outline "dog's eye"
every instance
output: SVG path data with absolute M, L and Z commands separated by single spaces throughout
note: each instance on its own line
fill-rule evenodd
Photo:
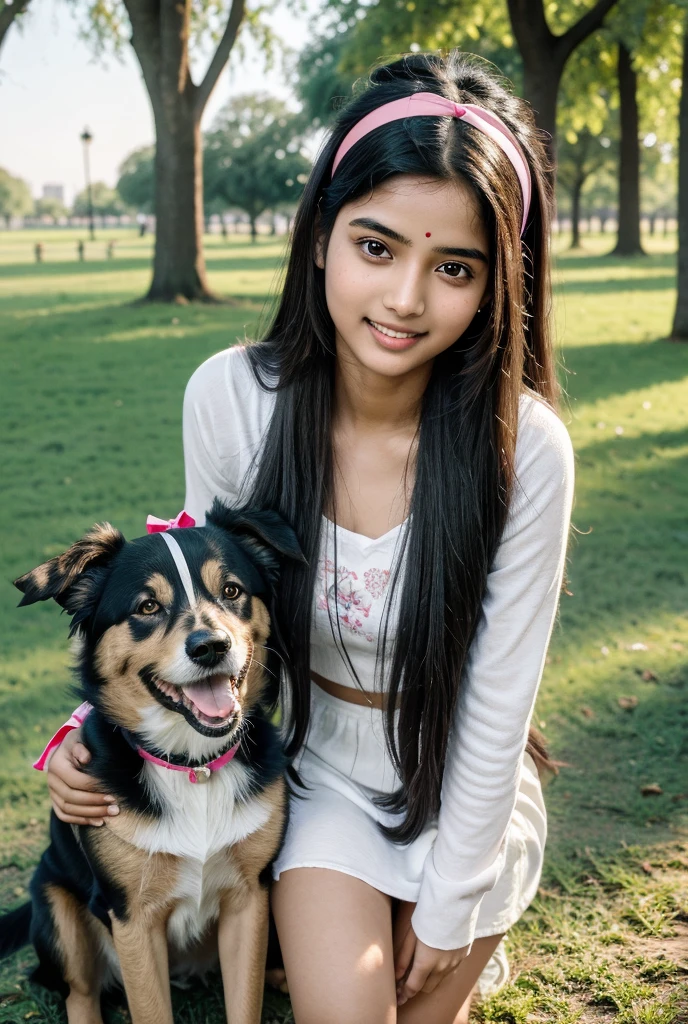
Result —
M 230 600 L 236 600 L 242 592 L 241 588 L 235 583 L 227 583 L 223 589 L 223 596 Z
M 152 615 L 159 611 L 161 606 L 156 600 L 150 598 L 143 601 L 137 608 L 137 613 L 143 615 Z

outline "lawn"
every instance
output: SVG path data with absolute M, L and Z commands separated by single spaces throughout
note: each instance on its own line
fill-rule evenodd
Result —
M 567 396 L 563 412 L 577 452 L 577 493 L 567 586 L 535 716 L 564 767 L 546 791 L 550 820 L 548 859 L 538 899 L 509 937 L 513 983 L 476 1010 L 475 1021 L 604 1022 L 666 1024 L 688 1021 L 688 445 L 688 347 L 666 343 L 674 303 L 674 240 L 647 239 L 650 256 L 624 262 L 604 255 L 611 238 L 586 238 L 584 253 L 559 252 L 555 267 L 558 355 Z M 66 547 L 96 520 L 109 519 L 131 537 L 143 532 L 146 514 L 172 517 L 183 503 L 180 415 L 184 383 L 204 357 L 255 332 L 262 305 L 276 285 L 283 240 L 264 237 L 254 247 L 243 237 L 207 240 L 210 285 L 236 301 L 223 306 L 143 306 L 132 303 L 148 283 L 151 242 L 123 230 L 104 232 L 86 247 L 86 263 L 75 261 L 77 232 L 0 232 L 0 345 L 2 349 L 2 507 L 0 682 L 0 787 L 0 904 L 7 908 L 23 902 L 30 871 L 45 842 L 48 804 L 43 778 L 29 764 L 71 707 L 65 620 L 47 603 L 18 611 L 11 579 Z M 0 1022 L 65 1020 L 58 1004 L 22 980 L 31 956 L 27 951 L 0 969 Z M 217 985 L 175 996 L 179 1024 L 218 1024 L 223 1018 Z M 287 1001 L 269 997 L 265 1021 L 290 1021 Z M 44 244 L 44 263 L 32 262 L 35 241 Z M 122 1009 L 112 1009 L 111 1024 L 129 1019 Z M 104 257 L 109 238 L 116 238 L 114 260 Z

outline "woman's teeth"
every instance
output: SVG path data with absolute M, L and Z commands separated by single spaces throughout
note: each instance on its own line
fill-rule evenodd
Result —
M 377 323 L 369 319 L 369 323 L 377 330 L 381 333 L 392 338 L 402 339 L 406 339 L 418 336 L 418 332 L 406 333 L 394 331 Z

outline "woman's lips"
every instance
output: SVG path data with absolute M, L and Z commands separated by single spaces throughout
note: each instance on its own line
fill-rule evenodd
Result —
M 370 321 L 366 319 L 365 321 L 375 340 L 383 347 L 389 350 L 396 351 L 406 350 L 416 344 L 424 335 L 420 333 L 408 338 L 394 338 L 387 335 L 376 329 Z

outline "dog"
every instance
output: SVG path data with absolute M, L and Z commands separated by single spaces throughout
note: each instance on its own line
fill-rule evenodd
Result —
M 109 524 L 98 525 L 65 552 L 16 580 L 24 605 L 52 598 L 71 615 L 71 634 L 76 635 L 79 696 L 94 707 L 83 724 L 84 742 L 93 754 L 86 771 L 116 798 L 121 812 L 99 828 L 67 825 L 51 813 L 50 843 L 31 880 L 31 901 L 0 920 L 0 952 L 5 956 L 31 941 L 40 960 L 33 979 L 65 996 L 69 1024 L 101 1024 L 100 993 L 114 985 L 123 984 L 133 1024 L 173 1024 L 169 978 L 202 975 L 219 962 L 229 1024 L 258 1024 L 261 1015 L 268 922 L 267 869 L 279 849 L 286 825 L 286 764 L 281 741 L 271 714 L 276 705 L 278 637 L 267 647 L 279 570 L 285 558 L 304 560 L 293 532 L 275 512 L 229 508 L 216 499 L 203 528 L 170 528 L 129 542 Z

